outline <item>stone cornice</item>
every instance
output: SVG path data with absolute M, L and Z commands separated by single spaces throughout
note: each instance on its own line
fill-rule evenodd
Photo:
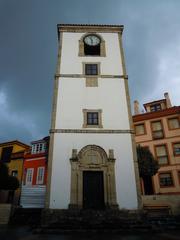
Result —
M 134 130 L 130 130 L 122 129 L 124 130 L 116 129 L 52 129 L 51 128 L 50 133 L 79 133 L 81 134 L 86 133 L 84 134 L 88 133 L 91 134 L 91 133 L 95 134 L 93 133 L 102 134 L 125 134 L 127 133 L 134 134 Z
M 116 32 L 116 33 L 118 32 L 122 34 L 124 27 L 123 25 L 99 25 L 93 24 L 95 25 L 83 24 L 58 24 L 57 26 L 58 32 L 111 32 L 109 33 Z
M 55 78 L 61 78 L 59 77 L 66 78 L 86 78 L 87 76 L 87 75 L 81 74 L 57 74 L 56 73 Z M 117 78 L 128 79 L 128 76 L 126 75 L 106 75 L 100 74 L 102 75 L 98 75 L 98 78 Z M 91 77 L 95 77 L 95 75 L 91 75 L 93 76 Z M 90 77 L 92 76 L 89 76 L 88 74 L 88 77 Z

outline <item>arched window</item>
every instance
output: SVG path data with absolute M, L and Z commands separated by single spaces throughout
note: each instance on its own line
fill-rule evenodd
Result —
M 105 57 L 105 42 L 101 36 L 98 34 L 91 33 L 83 35 L 79 41 L 79 56 L 98 56 Z
M 83 42 L 84 40 L 84 55 L 93 55 L 100 56 L 100 49 L 101 39 L 97 36 L 93 34 L 91 34 L 86 36 L 85 35 Z

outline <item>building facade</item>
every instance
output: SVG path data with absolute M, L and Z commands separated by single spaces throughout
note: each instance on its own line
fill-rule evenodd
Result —
M 45 137 L 45 138 L 35 141 L 31 142 L 31 150 L 25 154 L 24 159 L 23 174 L 23 178 L 21 196 L 21 201 L 20 203 L 22 207 L 27 208 L 43 208 L 45 203 L 46 182 L 47 180 L 47 165 L 48 155 L 49 137 Z
M 133 117 L 134 126 L 135 130 L 135 135 L 136 144 L 140 144 L 141 146 L 148 147 L 149 149 L 157 160 L 160 166 L 157 174 L 152 177 L 152 184 L 151 189 L 146 190 L 142 182 L 142 194 L 180 194 L 180 106 L 172 106 L 168 93 L 164 93 L 165 98 L 160 100 L 155 101 L 144 104 L 145 112 L 141 114 L 139 110 L 139 105 L 137 101 L 134 102 L 134 108 L 135 114 Z
M 109 25 L 70 25 L 62 24 L 58 26 L 58 60 L 55 78 L 54 93 L 52 116 L 52 121 L 50 133 L 50 144 L 48 170 L 48 177 L 46 207 L 52 209 L 84 208 L 87 209 L 91 208 L 95 209 L 114 208 L 137 209 L 140 202 L 140 191 L 135 148 L 132 131 L 133 127 L 130 108 L 130 102 L 128 90 L 128 81 L 125 66 L 122 43 L 122 38 L 123 26 Z
M 9 170 L 9 175 L 16 176 L 19 181 L 21 187 L 21 184 L 23 176 L 23 167 L 24 155 L 26 151 L 29 151 L 30 147 L 30 146 L 19 141 L 15 140 L 16 141 L 12 141 L 1 143 L 0 144 L 0 161 L 6 164 Z M 21 190 L 20 186 L 15 192 L 13 196 L 8 196 L 9 200 L 7 198 L 7 201 L 13 202 L 15 204 L 19 204 L 20 194 L 20 188 Z

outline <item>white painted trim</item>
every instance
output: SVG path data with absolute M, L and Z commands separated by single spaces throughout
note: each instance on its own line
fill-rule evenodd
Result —
M 36 183 L 37 184 L 43 184 L 44 180 L 45 168 L 46 167 L 38 167 L 37 170 Z M 40 174 L 39 174 L 41 169 L 43 169 L 42 175 L 42 179 L 40 180 L 38 180 Z
M 32 185 L 33 180 L 34 168 L 27 168 L 26 173 L 26 184 L 24 185 Z M 32 181 L 28 182 L 28 172 L 29 172 L 32 171 L 31 180 Z

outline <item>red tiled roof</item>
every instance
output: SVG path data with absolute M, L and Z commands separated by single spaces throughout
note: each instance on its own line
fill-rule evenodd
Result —
M 133 122 L 136 122 L 144 120 L 157 118 L 167 116 L 169 115 L 180 114 L 180 106 L 176 106 L 162 110 L 154 112 L 149 112 L 136 115 L 133 116 Z

